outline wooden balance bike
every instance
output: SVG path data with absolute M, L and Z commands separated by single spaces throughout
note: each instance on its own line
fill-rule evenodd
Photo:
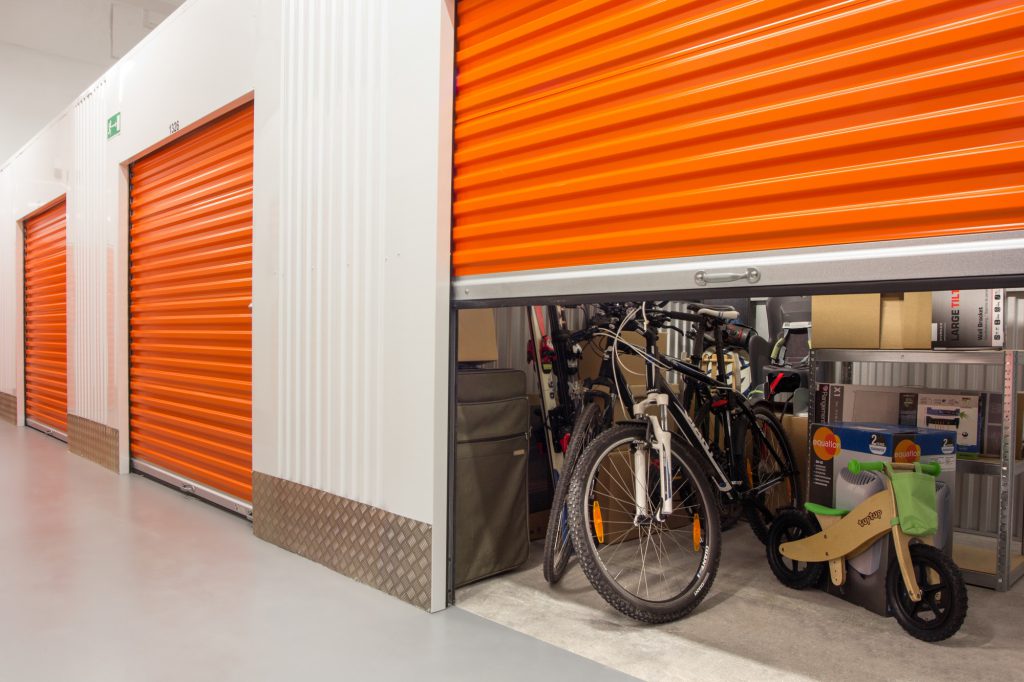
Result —
M 950 558 L 930 544 L 937 527 L 934 477 L 941 472 L 938 464 L 912 464 L 880 462 L 863 463 L 853 460 L 847 465 L 852 474 L 868 471 L 882 472 L 886 489 L 869 497 L 849 511 L 808 503 L 804 504 L 807 511 L 791 510 L 780 513 L 771 525 L 767 545 L 769 565 L 780 582 L 792 588 L 801 589 L 818 585 L 827 563 L 832 584 L 842 587 L 847 577 L 847 559 L 854 558 L 891 534 L 893 558 L 888 565 L 885 586 L 888 609 L 907 632 L 918 639 L 931 642 L 944 640 L 957 632 L 965 619 L 967 608 L 967 592 L 960 570 Z

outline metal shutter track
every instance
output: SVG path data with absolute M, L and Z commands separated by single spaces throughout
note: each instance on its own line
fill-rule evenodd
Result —
M 25 279 L 25 419 L 30 425 L 66 438 L 67 426 L 67 281 L 66 202 L 62 198 L 59 203 L 24 221 L 25 239 L 24 273 Z
M 253 105 L 249 104 L 136 161 L 131 167 L 130 288 L 130 425 L 132 457 L 243 500 L 251 500 L 252 448 L 252 364 L 251 360 Z
M 922 237 L 936 237 L 1021 228 L 1024 193 L 1021 176 L 1024 147 L 1024 4 L 1004 1 L 862 0 L 739 2 L 677 0 L 459 0 L 455 142 L 454 271 L 458 275 Z

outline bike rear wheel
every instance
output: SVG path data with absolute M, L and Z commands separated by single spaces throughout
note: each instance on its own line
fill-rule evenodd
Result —
M 741 470 L 739 474 L 744 481 L 746 490 L 760 490 L 744 498 L 744 513 L 755 536 L 764 544 L 768 542 L 769 529 L 774 519 L 784 510 L 801 508 L 801 493 L 799 475 L 789 442 L 778 419 L 766 404 L 756 404 L 751 408 L 754 418 L 753 426 L 749 417 L 742 417 L 736 422 L 737 445 L 742 448 Z
M 569 442 L 565 453 L 561 476 L 556 484 L 545 537 L 543 564 L 544 579 L 551 584 L 557 583 L 563 575 L 573 552 L 573 547 L 568 526 L 568 513 L 565 503 L 574 470 L 585 448 L 601 430 L 601 408 L 595 403 L 589 403 L 582 410 L 573 425 Z
M 648 425 L 631 422 L 604 431 L 587 448 L 573 475 L 568 501 L 572 538 L 581 568 L 599 594 L 617 610 L 637 620 L 656 624 L 679 619 L 698 607 L 715 579 L 721 550 L 717 494 L 713 491 L 699 462 L 680 438 L 673 439 L 673 512 L 661 519 L 661 492 L 656 458 L 647 454 L 648 505 L 652 513 L 645 518 L 637 518 L 633 476 L 634 452 L 648 443 Z

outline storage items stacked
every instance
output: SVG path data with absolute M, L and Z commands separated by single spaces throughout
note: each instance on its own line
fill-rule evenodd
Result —
M 951 290 L 894 294 L 863 294 L 816 296 L 812 297 L 812 323 L 814 348 L 874 349 L 1002 348 L 1004 343 L 1005 292 L 1001 289 Z

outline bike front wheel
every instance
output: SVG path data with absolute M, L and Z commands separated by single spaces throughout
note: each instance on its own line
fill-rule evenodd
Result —
M 713 491 L 699 462 L 681 439 L 673 439 L 672 484 L 673 512 L 662 515 L 659 464 L 649 444 L 647 425 L 639 423 L 618 425 L 600 434 L 585 451 L 574 472 L 567 501 L 573 544 L 583 571 L 597 592 L 616 609 L 634 619 L 651 623 L 669 622 L 685 616 L 700 604 L 714 581 L 721 553 L 721 539 L 717 494 Z M 638 506 L 651 512 L 639 515 L 636 494 L 635 467 L 638 448 L 644 456 L 638 475 L 646 479 L 647 503 Z

